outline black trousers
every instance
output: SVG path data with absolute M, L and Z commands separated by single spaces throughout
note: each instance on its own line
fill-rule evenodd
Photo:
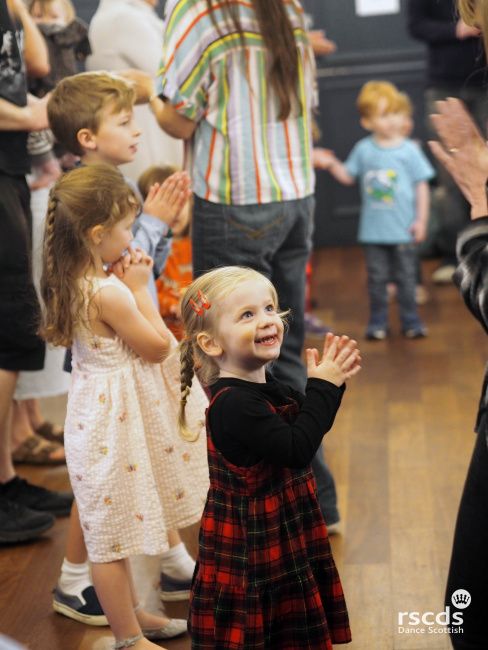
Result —
M 488 453 L 484 425 L 478 434 L 467 476 L 457 518 L 450 566 L 446 591 L 446 604 L 453 610 L 451 595 L 458 589 L 466 589 L 471 595 L 471 604 L 465 609 L 459 610 L 463 615 L 462 633 L 451 635 L 452 646 L 457 650 L 486 650 L 488 646 L 488 625 L 487 621 L 488 601 Z
M 20 176 L 12 176 L 0 172 L 0 368 L 13 371 L 42 369 L 44 362 L 44 343 L 36 334 L 40 321 L 39 304 L 32 280 L 31 267 L 31 231 L 30 193 L 24 177 Z

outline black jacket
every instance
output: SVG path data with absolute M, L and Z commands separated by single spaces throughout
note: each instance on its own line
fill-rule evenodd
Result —
M 469 38 L 462 41 L 456 38 L 456 25 L 459 17 L 455 9 L 455 2 L 451 0 L 408 0 L 408 28 L 412 37 L 425 43 L 428 49 L 428 82 L 430 86 L 445 87 L 458 90 L 467 85 L 477 87 L 486 86 L 486 76 L 485 71 L 486 61 L 483 51 L 481 38 Z
M 457 252 L 459 264 L 453 279 L 460 289 L 461 293 L 468 308 L 488 334 L 488 216 L 475 220 L 460 233 L 457 242 Z M 476 432 L 484 431 L 487 435 L 488 397 L 488 366 L 486 366 L 476 424 Z

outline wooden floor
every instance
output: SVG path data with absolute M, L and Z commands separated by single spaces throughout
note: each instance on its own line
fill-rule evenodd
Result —
M 356 249 L 325 249 L 316 253 L 313 292 L 319 315 L 338 332 L 361 339 L 365 370 L 349 387 L 336 423 L 326 442 L 326 456 L 337 482 L 344 534 L 333 539 L 333 550 L 342 578 L 349 607 L 353 636 L 352 650 L 442 650 L 450 647 L 447 636 L 440 631 L 406 635 L 398 632 L 398 611 L 439 612 L 443 609 L 443 595 L 456 510 L 474 439 L 472 430 L 487 351 L 486 335 L 466 310 L 454 287 L 428 287 L 432 300 L 421 310 L 431 333 L 427 340 L 407 341 L 400 337 L 397 317 L 393 314 L 391 339 L 385 342 L 362 342 L 367 312 L 362 254 Z M 63 555 L 66 521 L 61 519 L 42 541 L 0 550 L 0 631 L 21 641 L 32 650 L 106 650 L 111 639 L 108 629 L 89 628 L 51 612 L 50 599 Z M 19 468 L 19 473 L 55 489 L 68 486 L 66 469 L 27 470 Z M 188 638 L 164 644 L 170 650 L 189 650 Z M 45 405 L 61 417 L 59 400 L 52 400 Z M 429 262 L 424 267 L 428 279 L 434 264 Z M 184 604 L 169 612 L 184 615 Z

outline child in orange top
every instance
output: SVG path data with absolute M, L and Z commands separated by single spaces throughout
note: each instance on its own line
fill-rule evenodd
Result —
M 180 313 L 180 298 L 192 280 L 192 255 L 191 240 L 189 235 L 190 225 L 191 203 L 187 202 L 172 226 L 172 232 L 173 236 L 171 249 L 164 268 L 156 282 L 160 312 L 164 319 L 167 326 L 178 340 L 183 339 L 183 328 Z M 139 177 L 138 184 L 142 196 L 145 198 L 151 186 L 155 183 L 162 183 L 178 169 L 170 166 L 151 166 Z

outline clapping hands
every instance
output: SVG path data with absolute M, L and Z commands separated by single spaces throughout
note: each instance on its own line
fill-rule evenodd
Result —
M 171 227 L 186 204 L 192 195 L 190 178 L 187 172 L 176 172 L 167 178 L 162 184 L 156 183 L 152 185 L 144 202 L 143 208 L 143 212 L 159 219 Z
M 357 342 L 344 335 L 339 337 L 329 332 L 325 338 L 321 360 L 319 357 L 319 353 L 317 349 L 306 349 L 307 374 L 308 378 L 316 378 L 329 381 L 337 386 L 341 386 L 344 382 L 357 374 L 361 369 L 360 363 L 361 361 L 360 351 L 357 347 Z

